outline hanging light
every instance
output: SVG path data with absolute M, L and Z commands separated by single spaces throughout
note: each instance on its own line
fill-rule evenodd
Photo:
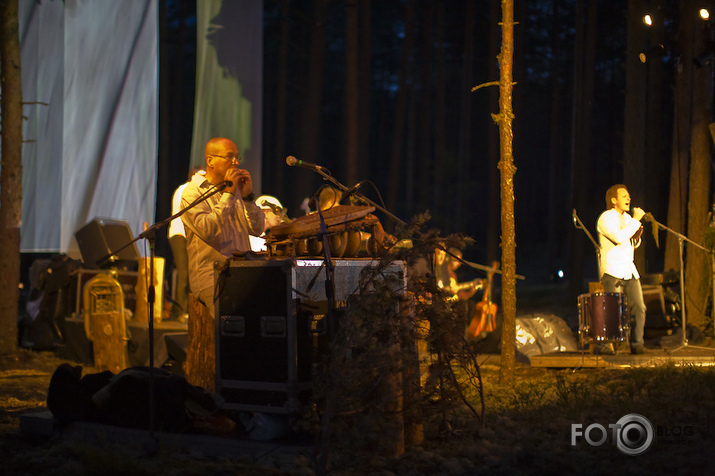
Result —
M 643 18 L 643 22 L 648 26 L 652 26 L 653 22 L 653 19 L 651 15 L 650 14 L 646 14 Z
M 699 10 L 699 14 L 702 20 L 708 20 L 710 16 L 708 9 L 704 8 L 702 8 Z

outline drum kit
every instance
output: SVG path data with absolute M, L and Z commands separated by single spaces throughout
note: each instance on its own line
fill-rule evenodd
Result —
M 589 344 L 596 345 L 612 344 L 617 349 L 619 343 L 629 344 L 630 330 L 628 306 L 625 294 L 621 293 L 614 293 L 596 292 L 583 294 L 578 297 L 579 323 L 578 333 L 581 347 L 585 348 Z

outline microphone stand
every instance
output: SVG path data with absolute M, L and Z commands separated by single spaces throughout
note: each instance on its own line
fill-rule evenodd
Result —
M 118 249 L 97 260 L 96 264 L 100 266 L 108 261 L 116 261 L 118 253 L 141 239 L 145 239 L 149 242 L 150 256 L 150 279 L 147 287 L 148 323 L 149 347 L 149 440 L 147 444 L 147 453 L 155 454 L 158 449 L 158 442 L 154 434 L 155 422 L 155 415 L 154 368 L 154 307 L 155 297 L 154 274 L 155 243 L 156 231 L 182 215 L 188 210 L 205 201 L 212 196 L 224 190 L 228 185 L 224 182 L 186 207 L 175 214 L 148 227 L 135 238 Z
M 318 193 L 313 197 L 313 201 L 318 204 L 317 209 L 320 225 L 320 230 L 326 266 L 326 278 L 324 283 L 328 309 L 327 310 L 327 331 L 330 342 L 335 337 L 336 329 L 335 317 L 334 280 L 334 268 L 330 250 L 330 246 L 326 223 L 320 206 Z
M 579 217 L 577 216 L 576 209 L 573 209 L 572 216 L 573 216 L 574 226 L 578 229 L 580 229 L 584 231 L 595 248 L 599 264 L 600 266 L 600 247 L 595 240 L 588 230 L 581 221 Z
M 715 270 L 715 257 L 712 252 L 699 244 L 691 240 L 682 234 L 660 223 L 648 212 L 647 218 L 656 229 L 661 228 L 673 234 L 678 238 L 679 246 L 680 278 L 681 310 L 682 340 L 681 345 L 671 351 L 671 353 L 682 349 L 688 347 L 712 351 L 712 348 L 693 346 L 689 346 L 687 338 L 686 315 L 686 290 L 684 276 L 684 262 L 683 258 L 684 242 L 686 241 L 698 248 L 703 250 L 710 254 L 712 264 L 711 269 Z

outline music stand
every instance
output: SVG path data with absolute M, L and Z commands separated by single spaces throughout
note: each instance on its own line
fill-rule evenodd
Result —
M 706 347 L 690 346 L 687 339 L 686 312 L 685 300 L 686 301 L 684 274 L 684 263 L 683 259 L 684 243 L 686 241 L 698 248 L 703 250 L 710 254 L 712 263 L 711 270 L 715 268 L 715 257 L 711 251 L 696 243 L 680 233 L 660 223 L 648 212 L 646 219 L 651 222 L 656 229 L 661 228 L 673 234 L 678 238 L 679 246 L 680 280 L 681 310 L 682 341 L 680 346 L 670 351 L 672 353 L 687 347 L 713 351 L 714 349 Z

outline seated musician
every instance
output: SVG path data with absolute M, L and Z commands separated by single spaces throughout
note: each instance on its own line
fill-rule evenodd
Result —
M 458 260 L 462 258 L 462 252 L 456 248 L 452 247 L 448 249 L 449 254 L 440 249 L 435 249 L 435 272 L 437 280 L 437 285 L 451 294 L 449 301 L 468 301 L 473 297 L 477 290 L 483 289 L 486 284 L 486 279 L 480 279 L 459 283 L 456 272 L 462 263 Z
M 268 195 L 261 195 L 255 200 L 255 204 L 264 212 L 265 218 L 265 231 L 260 237 L 250 236 L 251 248 L 253 252 L 267 252 L 265 234 L 274 226 L 276 226 L 293 221 L 287 215 L 287 210 L 276 197 Z

